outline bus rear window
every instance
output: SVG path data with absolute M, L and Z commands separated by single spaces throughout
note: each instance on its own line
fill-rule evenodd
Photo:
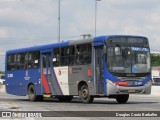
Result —
M 8 55 L 7 58 L 7 70 L 13 70 L 17 69 L 16 66 L 16 54 L 10 54 L 12 55 Z
M 38 51 L 31 51 L 33 52 L 19 53 L 15 54 L 11 54 L 7 56 L 7 70 L 19 70 L 32 69 L 36 69 L 40 67 L 40 52 Z

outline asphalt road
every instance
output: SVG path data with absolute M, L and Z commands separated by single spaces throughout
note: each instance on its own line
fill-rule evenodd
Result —
M 56 99 L 45 99 L 44 101 L 40 102 L 31 102 L 29 101 L 27 96 L 19 96 L 9 95 L 4 93 L 0 93 L 0 111 L 160 111 L 160 96 L 152 95 L 131 95 L 129 101 L 125 104 L 118 104 L 115 99 L 101 98 L 96 98 L 92 104 L 82 104 L 79 98 L 75 97 L 72 101 L 68 103 L 58 102 L 58 100 Z M 97 118 L 93 117 L 95 118 L 91 117 L 81 118 L 82 117 L 75 118 L 71 117 L 73 118 L 71 119 L 88 120 L 96 120 Z M 65 117 L 55 118 L 54 119 L 61 119 L 70 120 L 71 118 L 67 117 L 63 116 Z M 108 119 L 124 120 L 124 118 L 114 118 L 107 117 L 107 118 Z M 31 120 L 39 120 L 39 118 L 26 118 L 24 119 Z M 51 119 L 53 119 L 54 118 L 46 118 L 46 120 Z M 153 120 L 157 120 L 157 118 L 152 118 L 152 119 Z M 128 119 L 131 119 L 129 120 L 135 119 L 133 117 Z M 98 119 L 106 119 L 106 118 L 99 118 Z M 144 118 L 145 120 L 147 119 L 145 118 Z M 151 119 L 151 118 L 147 118 L 150 119 Z

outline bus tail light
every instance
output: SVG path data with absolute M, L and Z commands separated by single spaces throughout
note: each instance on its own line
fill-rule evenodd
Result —
M 92 69 L 90 68 L 88 68 L 88 77 L 91 77 L 92 75 Z
M 115 82 L 116 85 L 123 86 L 129 86 L 129 83 L 127 82 Z

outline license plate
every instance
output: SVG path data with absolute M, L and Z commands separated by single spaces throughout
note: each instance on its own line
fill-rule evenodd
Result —
M 137 91 L 133 90 L 128 90 L 129 93 L 135 93 Z
M 142 85 L 142 82 L 135 82 L 133 81 L 132 83 L 132 81 L 128 83 L 132 86 L 137 86 Z

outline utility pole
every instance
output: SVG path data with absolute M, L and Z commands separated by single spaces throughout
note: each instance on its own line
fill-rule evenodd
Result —
M 61 36 L 60 29 L 60 11 L 61 13 L 60 8 L 60 0 L 58 0 L 58 42 L 60 42 L 60 34 Z
M 95 0 L 95 37 L 96 35 L 97 23 L 97 1 L 102 1 L 100 0 Z

